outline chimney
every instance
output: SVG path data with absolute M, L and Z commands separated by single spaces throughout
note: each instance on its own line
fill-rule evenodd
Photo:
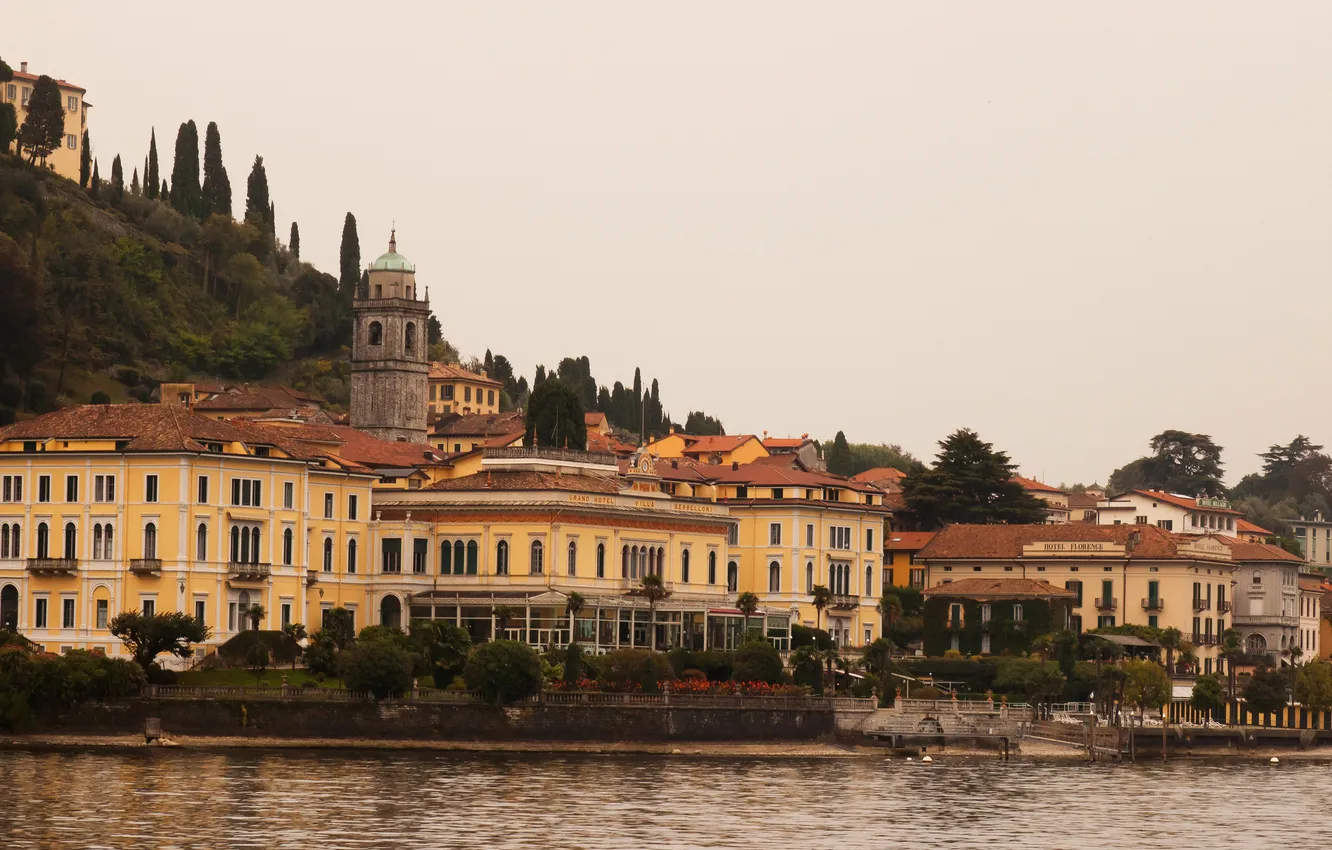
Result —
M 28 61 L 21 61 L 21 73 L 28 73 Z

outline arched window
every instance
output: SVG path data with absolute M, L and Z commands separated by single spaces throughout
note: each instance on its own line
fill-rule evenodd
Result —
M 94 524 L 93 535 L 93 559 L 98 560 L 102 559 L 102 524 Z
M 598 543 L 596 554 L 596 578 L 605 578 L 605 556 L 606 552 L 604 543 Z
M 77 558 L 77 531 L 74 522 L 68 522 L 64 528 L 64 557 L 70 559 Z
M 729 592 L 735 592 L 738 587 L 738 567 L 735 561 L 729 561 L 727 568 L 727 588 Z
M 873 567 L 867 565 L 865 575 L 865 581 L 862 596 L 873 597 Z
M 534 575 L 542 574 L 544 569 L 543 554 L 543 543 L 539 540 L 534 540 L 531 545 L 530 556 L 530 573 Z
M 769 567 L 769 592 L 776 592 L 780 591 L 780 566 L 777 561 L 772 561 Z
M 474 540 L 468 541 L 466 549 L 467 553 L 466 573 L 469 575 L 478 575 L 478 564 L 479 548 L 478 543 Z
M 233 563 L 241 563 L 241 540 L 240 542 L 241 531 L 238 526 L 233 526 L 231 530 L 230 561 Z
M 144 558 L 149 559 L 155 559 L 157 556 L 157 530 L 154 523 L 148 522 L 144 529 L 144 541 L 143 548 Z
M 112 524 L 108 523 L 103 526 L 103 544 L 104 558 L 109 559 L 114 558 L 113 539 L 114 536 Z M 15 548 L 17 549 L 17 540 Z
M 256 526 L 251 529 L 251 563 L 259 563 L 260 555 L 260 529 Z
M 326 537 L 323 544 L 323 572 L 332 572 L 333 568 L 333 543 L 332 538 Z
M 568 575 L 572 576 L 576 576 L 577 550 L 577 546 L 576 541 L 571 540 L 568 545 L 567 560 Z
M 814 565 L 813 561 L 808 561 L 806 565 L 806 593 L 812 594 L 814 585 Z
M 382 345 L 383 337 L 383 328 L 381 323 L 377 321 L 372 321 L 369 326 L 368 337 L 368 343 L 375 346 Z
M 239 528 L 240 548 L 240 552 L 239 563 L 250 563 L 250 536 L 248 532 L 245 528 Z
M 401 604 L 395 595 L 386 595 L 381 602 L 381 625 L 398 630 L 401 626 Z
M 626 544 L 622 549 L 622 578 L 629 578 L 631 553 L 629 548 Z
M 684 548 L 681 553 L 681 580 L 684 584 L 689 582 L 690 551 Z
M 10 539 L 9 535 L 10 527 L 7 523 L 0 526 L 0 558 L 10 558 Z
M 49 529 L 47 523 L 41 521 L 37 528 L 37 558 L 42 559 L 49 558 Z
M 207 561 L 207 524 L 201 523 L 197 526 L 196 537 L 196 561 Z
M 294 547 L 294 537 L 292 528 L 285 528 L 283 534 L 283 561 L 284 565 L 290 565 L 293 563 Z
M 407 351 L 413 351 L 415 346 L 416 325 L 412 322 L 408 322 L 405 327 L 404 338 L 404 349 Z
M 496 550 L 496 575 L 508 575 L 509 562 L 509 547 L 507 541 L 501 540 L 497 543 Z
M 19 596 L 17 588 L 11 584 L 6 584 L 0 591 L 0 629 L 11 631 L 17 631 L 18 624 Z
M 630 547 L 629 579 L 635 579 L 639 578 L 640 572 L 641 552 L 637 546 Z
M 451 574 L 452 568 L 452 545 L 450 541 L 446 540 L 441 543 L 440 550 L 440 574 L 447 575 Z
M 716 573 L 717 555 L 716 551 L 710 551 L 708 555 L 708 585 L 716 585 Z
M 357 563 L 357 542 L 354 538 L 348 540 L 347 549 L 347 573 L 352 574 L 356 573 Z
M 454 541 L 453 548 L 453 575 L 463 575 L 465 571 L 465 545 L 462 540 Z

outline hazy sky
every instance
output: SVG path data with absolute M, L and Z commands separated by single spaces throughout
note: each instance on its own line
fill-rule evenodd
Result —
M 105 175 L 114 153 L 141 164 L 154 124 L 166 174 L 179 123 L 218 121 L 238 212 L 253 155 L 264 155 L 282 236 L 298 220 L 304 257 L 334 274 L 344 212 L 357 215 L 364 261 L 383 251 L 392 219 L 449 338 L 464 354 L 505 353 L 521 371 L 586 353 L 600 382 L 659 377 L 664 405 L 680 421 L 692 406 L 722 417 L 728 431 L 826 436 L 842 428 L 853 441 L 897 441 L 928 460 L 942 435 L 966 425 L 1009 452 L 1027 474 L 1055 482 L 1102 479 L 1166 427 L 1211 433 L 1226 449 L 1230 482 L 1259 464 L 1253 453 L 1300 433 L 1332 443 L 1332 2 L 1246 2 L 680 2 L 667 4 L 562 2 L 8 4 L 0 37 L 0 56 L 87 87 L 93 143 Z

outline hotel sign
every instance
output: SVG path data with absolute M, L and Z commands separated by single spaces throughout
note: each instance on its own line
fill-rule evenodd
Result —
M 1042 541 L 1024 545 L 1022 557 L 1126 557 L 1126 547 L 1122 544 L 1104 541 Z

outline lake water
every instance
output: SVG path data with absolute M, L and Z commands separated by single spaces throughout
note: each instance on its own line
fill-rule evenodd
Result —
M 1332 762 L 1290 761 L 1274 769 L 1261 761 L 1177 761 L 1170 764 L 1095 765 L 1066 761 L 943 758 L 933 765 L 874 759 L 787 759 L 632 756 L 475 755 L 427 753 L 297 752 L 200 752 L 156 750 L 141 752 L 0 752 L 0 848 L 421 848 L 454 847 L 578 848 L 940 848 L 1018 847 L 1025 848 L 1303 848 L 1322 844 L 1317 806 L 1332 795 Z

